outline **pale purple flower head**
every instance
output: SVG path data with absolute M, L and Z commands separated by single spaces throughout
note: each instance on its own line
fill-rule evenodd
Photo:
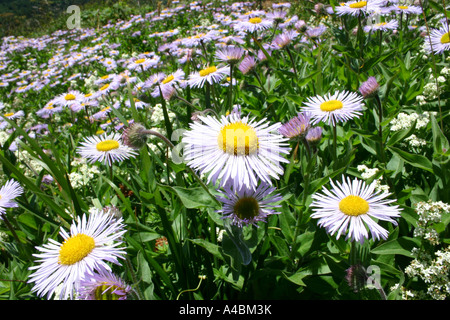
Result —
M 247 54 L 239 65 L 239 70 L 244 74 L 246 74 L 253 70 L 256 65 L 256 61 L 254 57 Z
M 380 85 L 378 83 L 375 77 L 371 76 L 366 81 L 362 83 L 359 89 L 360 93 L 362 94 L 364 98 L 368 98 L 372 96 L 378 89 Z
M 310 127 L 310 117 L 309 113 L 305 112 L 303 113 L 299 113 L 293 118 L 279 128 L 279 133 L 288 138 L 293 139 L 300 139 L 304 138 L 308 131 Z
M 222 204 L 222 209 L 217 211 L 223 215 L 222 219 L 230 219 L 231 224 L 241 227 L 249 225 L 253 225 L 257 227 L 257 223 L 261 221 L 266 222 L 268 216 L 274 214 L 280 214 L 273 209 L 281 206 L 276 203 L 282 200 L 282 197 L 278 194 L 273 192 L 277 189 L 264 183 L 259 183 L 257 189 L 243 187 L 239 189 L 233 188 L 231 184 L 224 186 L 224 190 L 218 190 L 223 196 L 218 197 L 218 199 Z

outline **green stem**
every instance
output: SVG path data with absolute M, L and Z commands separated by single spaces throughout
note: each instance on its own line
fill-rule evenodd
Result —
M 294 60 L 291 52 L 289 48 L 289 46 L 287 46 L 286 49 L 292 65 L 293 67 L 294 73 L 297 80 L 298 80 L 298 75 Z
M 253 72 L 257 80 L 260 85 L 261 90 L 264 92 L 265 96 L 268 96 L 268 94 L 265 88 L 264 87 L 262 82 L 259 76 L 259 75 L 256 70 L 253 70 Z
M 127 267 L 130 272 L 133 282 L 135 285 L 135 292 L 138 299 L 139 300 L 143 300 L 143 296 L 141 291 L 139 287 L 137 278 L 131 263 L 128 256 L 125 259 Z
M 161 87 L 159 87 L 158 86 L 161 99 L 163 112 L 166 129 L 168 137 L 171 137 L 172 135 L 172 131 L 173 131 L 171 123 L 169 118 L 167 109 L 166 102 L 163 96 L 161 89 Z
M 229 110 L 227 110 L 231 112 L 233 107 L 233 82 L 232 84 L 233 78 L 233 63 L 230 63 L 230 78 L 228 92 L 229 106 Z
M 333 126 L 333 155 L 335 162 L 337 158 L 337 125 L 336 122 Z
M 208 188 L 200 178 L 192 169 L 191 167 L 187 166 L 186 167 L 187 169 L 193 176 L 201 186 L 210 196 L 217 204 L 221 204 L 220 203 L 216 198 L 214 195 L 212 195 Z M 171 149 L 175 147 L 173 143 L 163 135 L 155 131 L 151 130 L 146 130 L 142 133 L 153 135 L 159 138 Z

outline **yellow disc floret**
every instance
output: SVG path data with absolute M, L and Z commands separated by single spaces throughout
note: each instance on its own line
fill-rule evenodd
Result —
M 199 71 L 199 75 L 202 77 L 204 77 L 208 75 L 217 71 L 217 68 L 214 66 L 210 66 L 212 67 L 209 67 Z
M 170 75 L 162 81 L 162 84 L 166 84 L 170 82 L 174 79 L 174 76 L 172 75 Z
M 446 33 L 441 37 L 440 42 L 443 44 L 450 43 L 450 32 L 449 32 L 447 33 Z
M 120 148 L 119 147 L 119 142 L 115 140 L 105 140 L 98 143 L 97 142 L 96 149 L 99 151 L 105 152 Z
M 95 247 L 95 243 L 94 239 L 90 236 L 83 234 L 77 234 L 65 240 L 62 245 L 59 252 L 59 263 L 65 265 L 72 265 L 80 261 L 86 257 Z
M 219 147 L 225 152 L 229 154 L 238 155 L 251 155 L 257 153 L 259 146 L 258 138 L 256 133 L 254 129 L 249 125 L 242 122 L 238 122 L 234 123 L 231 123 L 223 127 L 220 132 L 218 136 L 217 140 Z
M 320 109 L 323 111 L 329 112 L 337 110 L 342 108 L 343 107 L 343 103 L 341 101 L 335 100 L 330 100 L 322 103 L 321 102 Z
M 76 99 L 75 95 L 71 94 L 67 94 L 65 97 L 66 102 L 67 101 L 71 100 L 75 100 Z
M 339 203 L 339 207 L 340 211 L 346 215 L 353 216 L 358 216 L 364 214 L 366 214 L 369 210 L 369 204 L 367 201 L 360 197 L 355 195 L 349 195 L 341 200 Z
M 253 24 L 258 24 L 262 22 L 262 19 L 257 17 L 249 19 L 249 22 Z
M 353 3 L 349 5 L 349 7 L 355 9 L 359 9 L 365 7 L 367 5 L 367 1 L 358 1 L 360 2 Z

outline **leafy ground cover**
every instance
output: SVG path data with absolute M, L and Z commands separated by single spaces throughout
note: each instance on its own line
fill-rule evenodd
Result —
M 154 6 L 120 7 L 80 11 L 81 28 L 63 28 L 41 36 L 3 36 L 0 54 L 1 129 L 0 133 L 2 173 L 0 194 L 1 234 L 0 298 L 4 299 L 139 299 L 143 300 L 320 299 L 448 299 L 449 223 L 449 50 L 448 8 L 445 2 L 419 1 L 412 3 L 371 0 L 321 3 L 297 1 L 278 3 L 220 1 L 202 2 L 171 1 Z M 119 10 L 126 16 L 117 20 Z

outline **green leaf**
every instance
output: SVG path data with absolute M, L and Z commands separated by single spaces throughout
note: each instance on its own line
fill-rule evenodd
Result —
M 371 253 L 381 255 L 390 254 L 399 255 L 403 255 L 409 257 L 413 257 L 411 250 L 415 247 L 420 247 L 420 240 L 418 239 L 408 237 L 404 236 L 394 240 L 388 241 L 382 244 L 371 250 Z
M 413 125 L 408 129 L 401 130 L 396 132 L 392 134 L 390 138 L 387 142 L 386 145 L 388 146 L 392 146 L 399 142 L 400 141 L 408 137 L 415 132 L 416 128 L 416 121 L 414 121 Z
M 433 173 L 433 170 L 432 163 L 430 160 L 423 156 L 418 154 L 412 154 L 395 147 L 391 146 L 388 146 L 388 149 L 392 152 L 396 154 L 404 160 L 413 166 L 430 172 Z
M 139 279 L 148 284 L 152 282 L 151 280 L 152 276 L 151 275 L 151 271 L 147 261 L 145 259 L 142 253 L 140 252 L 139 251 L 137 258 L 138 258 L 139 274 Z
M 439 154 L 443 154 L 445 150 L 449 150 L 449 142 L 445 136 L 442 132 L 436 119 L 434 115 L 431 115 L 431 124 L 433 136 L 433 143 L 434 151 Z
M 226 236 L 232 241 L 240 255 L 241 260 L 243 265 L 247 265 L 252 261 L 252 256 L 247 244 L 246 243 L 243 236 L 242 228 L 238 227 L 239 226 L 231 225 L 227 220 L 226 224 L 224 221 L 224 227 L 226 231 L 226 235 L 224 235 L 224 244 Z M 239 261 L 235 254 L 233 249 L 229 247 L 224 246 L 224 252 L 229 252 L 230 256 L 234 258 L 235 261 Z
M 176 192 L 185 207 L 191 209 L 195 208 L 208 207 L 216 207 L 216 202 L 212 198 L 202 187 L 186 188 L 176 186 L 174 187 L 168 187 Z
M 303 280 L 307 275 L 307 274 L 300 272 L 294 274 L 289 276 L 283 273 L 286 279 L 295 284 L 299 286 L 306 286 L 306 285 L 303 281 Z
M 223 257 L 220 250 L 220 246 L 219 246 L 208 241 L 203 239 L 190 239 L 188 240 L 195 244 L 204 248 L 205 249 L 215 257 L 221 260 L 223 260 Z

